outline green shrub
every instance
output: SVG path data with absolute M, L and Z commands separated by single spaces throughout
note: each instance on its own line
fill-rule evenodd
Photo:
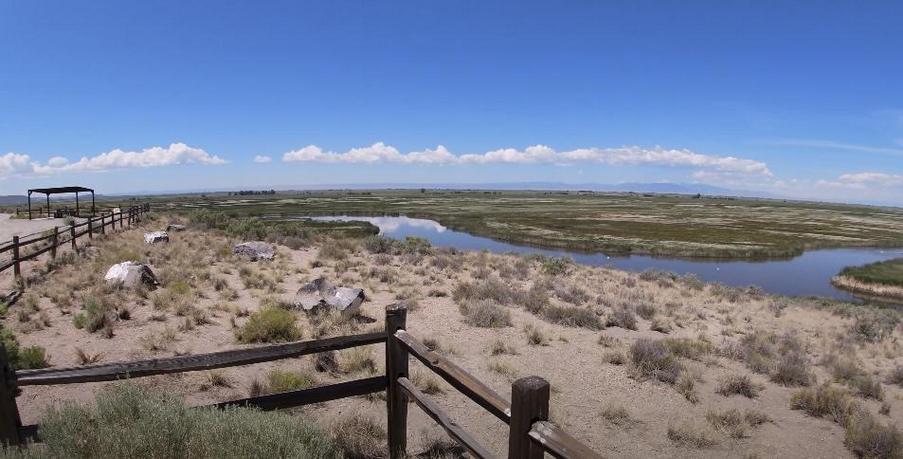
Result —
M 21 348 L 19 343 L 13 332 L 9 329 L 0 327 L 0 338 L 6 351 L 8 360 L 12 369 L 33 369 L 44 368 L 49 365 L 45 349 L 39 346 L 30 346 L 25 348 Z
M 573 262 L 570 258 L 564 257 L 543 257 L 540 259 L 541 269 L 543 273 L 554 276 L 566 274 L 569 270 Z
M 17 369 L 37 369 L 49 366 L 48 357 L 44 348 L 39 346 L 31 346 L 20 349 L 18 359 L 16 366 Z
M 105 327 L 110 321 L 108 314 L 110 307 L 102 301 L 93 296 L 86 299 L 84 310 L 73 317 L 73 321 L 75 328 L 84 329 L 90 333 L 93 333 Z
M 242 343 L 256 343 L 269 342 L 292 341 L 300 339 L 301 335 L 300 329 L 295 325 L 296 317 L 293 313 L 284 309 L 272 306 L 268 306 L 250 315 L 248 321 L 236 331 L 237 340 Z
M 248 408 L 190 408 L 166 393 L 149 390 L 126 384 L 113 386 L 98 394 L 95 409 L 70 403 L 52 407 L 40 423 L 41 444 L 34 444 L 23 450 L 6 449 L 5 457 L 80 458 L 112 459 L 117 458 L 211 458 L 277 457 L 338 458 L 342 456 L 327 435 L 304 419 L 277 412 L 266 413 Z
M 275 369 L 268 372 L 268 392 L 274 393 L 285 392 L 304 389 L 314 386 L 316 382 L 313 375 L 303 372 L 293 372 Z
M 712 352 L 714 349 L 713 345 L 707 341 L 701 339 L 685 338 L 666 338 L 661 341 L 672 353 L 679 357 L 695 360 L 699 360 L 704 356 Z

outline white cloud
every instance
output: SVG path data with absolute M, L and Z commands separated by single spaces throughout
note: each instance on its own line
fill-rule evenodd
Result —
M 257 155 L 253 158 L 253 162 L 258 163 L 270 163 L 273 159 L 269 156 L 261 155 Z
M 31 172 L 32 168 L 32 164 L 28 155 L 23 154 L 10 153 L 0 156 L 0 178 L 23 173 Z
M 861 172 L 857 173 L 850 173 L 839 176 L 837 180 L 830 181 L 828 180 L 822 180 L 818 182 L 821 185 L 840 188 L 865 189 L 877 187 L 903 187 L 903 175 L 889 174 L 881 172 Z
M 719 156 L 703 154 L 684 149 L 644 148 L 634 146 L 617 148 L 586 148 L 559 152 L 547 146 L 541 145 L 530 146 L 523 150 L 512 148 L 499 149 L 479 154 L 454 155 L 441 145 L 435 148 L 403 154 L 393 147 L 380 142 L 367 147 L 355 148 L 343 153 L 325 151 L 314 144 L 283 154 L 283 162 L 310 161 L 332 163 L 364 163 L 387 162 L 409 164 L 556 164 L 566 165 L 591 162 L 613 165 L 658 165 L 680 167 L 691 167 L 746 175 L 771 176 L 771 172 L 764 162 L 728 156 Z
M 113 169 L 128 168 L 142 168 L 186 164 L 194 164 L 215 165 L 227 163 L 224 159 L 200 149 L 191 147 L 182 143 L 175 143 L 165 147 L 153 147 L 144 149 L 140 151 L 125 151 L 117 149 L 91 157 L 83 157 L 74 162 L 64 157 L 58 156 L 51 157 L 44 163 L 37 161 L 32 161 L 29 155 L 24 154 L 8 153 L 0 157 L 0 178 L 18 175 L 50 174 L 64 172 L 102 171 Z

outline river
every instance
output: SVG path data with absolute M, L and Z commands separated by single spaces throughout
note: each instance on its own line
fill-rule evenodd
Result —
M 557 249 L 546 249 L 503 242 L 447 228 L 433 220 L 412 218 L 401 216 L 370 217 L 348 216 L 325 216 L 321 217 L 298 217 L 325 221 L 336 220 L 345 221 L 352 220 L 369 222 L 380 228 L 380 235 L 397 239 L 413 236 L 425 238 L 434 246 L 455 248 L 465 250 L 485 250 L 501 253 L 535 253 L 550 256 L 566 256 L 578 263 L 595 266 L 606 266 L 637 272 L 654 269 L 682 274 L 694 274 L 703 280 L 741 287 L 755 285 L 770 293 L 791 296 L 818 296 L 850 301 L 862 301 L 847 291 L 835 288 L 829 280 L 846 266 L 859 265 L 903 256 L 903 249 L 879 249 L 861 248 L 812 250 L 792 259 L 759 261 L 731 260 L 683 259 L 641 255 L 611 256 L 601 253 L 586 253 Z

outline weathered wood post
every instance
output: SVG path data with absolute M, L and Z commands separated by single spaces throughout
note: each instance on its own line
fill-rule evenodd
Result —
M 549 413 L 550 384 L 545 380 L 537 376 L 529 376 L 515 381 L 512 386 L 511 412 L 508 459 L 541 459 L 545 456 L 543 449 L 535 445 L 530 439 L 529 434 L 533 424 L 538 421 L 547 421 Z
M 386 349 L 387 403 L 387 418 L 389 451 L 391 459 L 402 459 L 406 457 L 407 423 L 407 397 L 398 382 L 398 378 L 409 376 L 408 369 L 409 365 L 408 352 L 394 335 L 396 331 L 406 328 L 406 307 L 399 304 L 394 304 L 386 307 L 385 328 L 387 334 Z
M 20 445 L 22 440 L 20 436 L 21 420 L 16 403 L 17 387 L 15 373 L 10 364 L 5 347 L 1 341 L 0 343 L 0 385 L 0 442 L 6 445 Z
M 102 214 L 101 217 L 101 227 L 100 225 L 102 235 L 106 234 L 105 231 L 106 222 L 105 221 L 105 215 Z
M 89 239 L 93 239 L 93 216 L 92 216 L 88 218 L 88 226 L 87 224 L 88 229 L 88 233 Z
M 51 240 L 51 259 L 56 259 L 57 253 L 58 240 L 59 232 L 59 227 L 55 226 L 53 229 L 53 232 Z
M 13 236 L 12 243 L 12 254 L 14 265 L 14 276 L 17 283 L 21 280 L 21 270 L 19 257 L 20 253 L 19 246 L 19 236 Z
M 71 246 L 73 251 L 77 250 L 76 237 L 76 224 L 73 222 L 70 226 L 70 232 Z

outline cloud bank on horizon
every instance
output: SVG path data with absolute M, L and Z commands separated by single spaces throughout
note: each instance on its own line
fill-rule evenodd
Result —
M 877 189 L 903 191 L 903 175 L 872 171 L 848 172 L 835 177 L 811 180 L 777 177 L 766 162 L 748 158 L 701 153 L 687 149 L 631 146 L 615 147 L 591 147 L 560 151 L 545 145 L 534 145 L 522 149 L 504 148 L 478 153 L 454 154 L 441 144 L 435 148 L 403 153 L 391 145 L 377 142 L 368 146 L 353 148 L 343 152 L 328 151 L 314 144 L 286 152 L 281 157 L 283 163 L 319 163 L 336 165 L 373 164 L 393 164 L 403 167 L 431 166 L 442 167 L 477 165 L 543 165 L 572 166 L 584 164 L 602 164 L 610 166 L 652 166 L 688 169 L 690 178 L 697 183 L 724 186 L 743 186 L 784 195 L 810 198 L 816 196 L 803 194 L 804 190 L 844 193 L 859 192 L 864 196 Z M 45 161 L 34 160 L 27 154 L 9 152 L 0 157 L 0 179 L 15 177 L 45 177 L 59 174 L 188 165 L 219 166 L 230 162 L 220 156 L 183 143 L 173 143 L 166 147 L 155 146 L 135 151 L 116 149 L 93 156 L 85 156 L 74 161 L 62 156 L 53 156 Z M 256 154 L 250 161 L 264 167 L 273 162 L 273 156 Z

